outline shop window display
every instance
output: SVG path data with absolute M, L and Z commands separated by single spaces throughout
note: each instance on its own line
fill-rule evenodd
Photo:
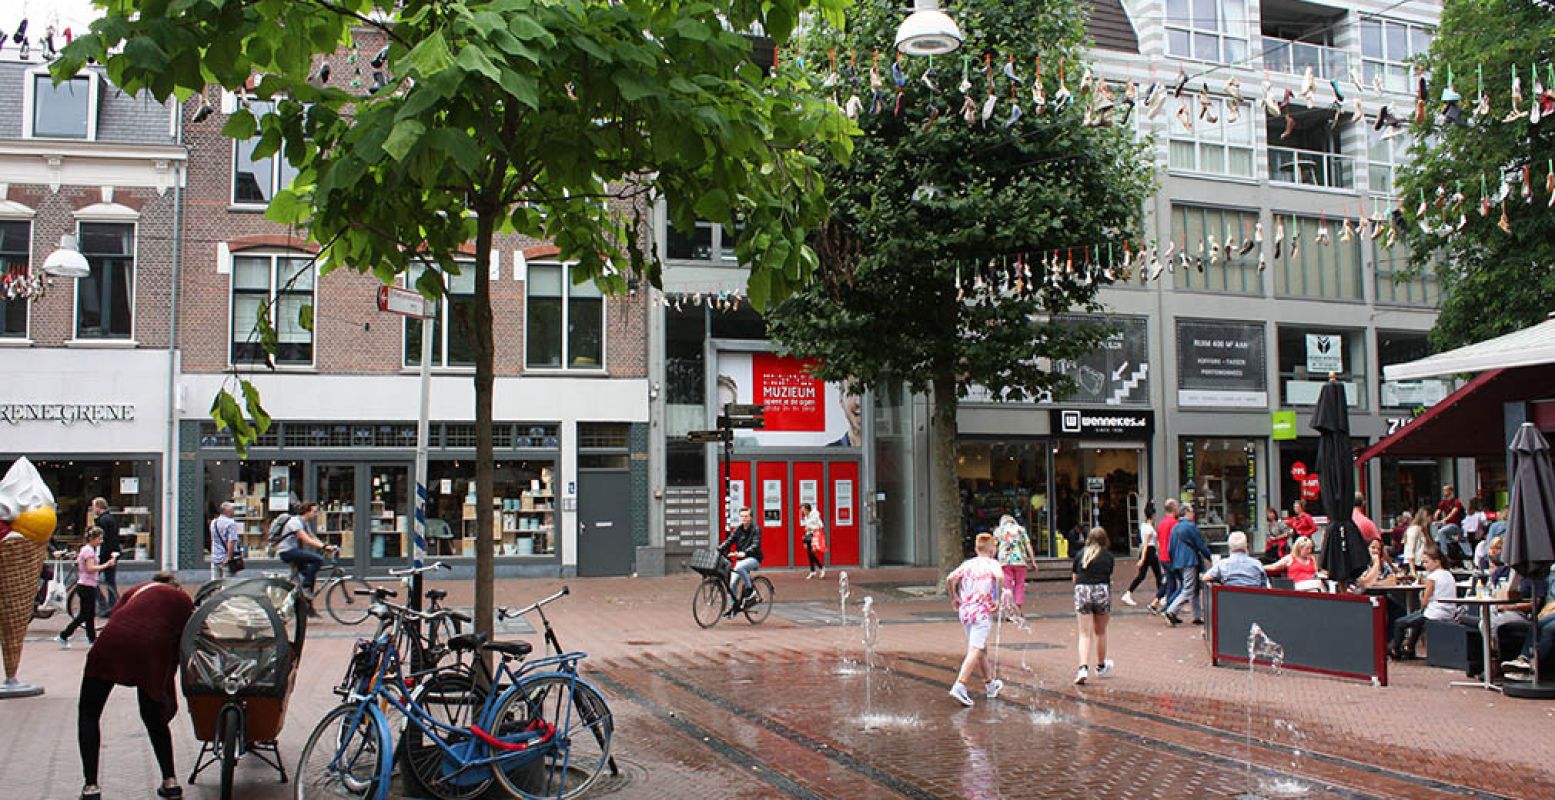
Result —
M 1213 545 L 1223 543 L 1231 531 L 1242 531 L 1254 536 L 1256 529 L 1257 488 L 1258 472 L 1256 445 L 1251 439 L 1184 438 L 1179 446 L 1179 473 L 1181 484 L 1181 499 L 1192 502 L 1199 511 L 1198 523 L 1207 541 Z
M 998 526 L 1001 517 L 1007 513 L 1026 527 L 1038 556 L 1050 555 L 1052 546 L 1047 521 L 1047 478 L 1046 445 L 1037 441 L 1006 442 L 965 440 L 958 443 L 958 476 L 962 498 L 964 551 L 970 553 L 977 534 L 991 531 Z
M 266 538 L 270 522 L 278 515 L 300 501 L 301 466 L 300 462 L 225 459 L 205 462 L 204 517 L 199 522 L 202 530 L 207 532 L 211 521 L 218 514 L 222 502 L 232 502 L 236 507 L 235 520 L 239 523 L 241 540 L 252 558 L 262 556 L 268 546 Z M 210 552 L 209 535 L 202 535 L 203 551 Z
M 56 543 L 74 548 L 82 542 L 85 530 L 91 525 L 90 504 L 94 497 L 104 497 L 120 525 L 122 560 L 150 560 L 156 557 L 158 522 L 159 470 L 155 461 L 148 459 L 93 460 L 73 459 L 69 460 L 39 460 L 34 463 L 43 479 L 55 495 L 58 519 L 58 526 L 54 535 Z
M 556 501 L 554 491 L 555 464 L 551 461 L 499 461 L 494 468 L 494 501 L 493 538 L 498 556 L 552 556 L 556 554 Z M 475 556 L 477 505 L 473 461 L 439 461 L 429 463 L 428 554 L 445 556 Z

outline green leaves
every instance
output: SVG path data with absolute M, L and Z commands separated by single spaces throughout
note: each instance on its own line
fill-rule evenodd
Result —
M 402 119 L 395 123 L 389 135 L 382 145 L 385 152 L 397 161 L 402 161 L 411 148 L 417 143 L 426 130 L 425 124 L 416 119 Z
M 434 77 L 443 71 L 454 66 L 455 61 L 443 31 L 438 30 L 420 41 L 410 52 L 405 59 L 406 63 L 423 79 Z
M 237 384 L 239 393 L 244 397 L 242 406 L 232 392 L 225 386 L 218 390 L 210 410 L 210 415 L 217 429 L 231 431 L 238 457 L 246 457 L 249 446 L 270 429 L 272 420 L 262 404 L 259 391 L 250 381 L 238 379 Z

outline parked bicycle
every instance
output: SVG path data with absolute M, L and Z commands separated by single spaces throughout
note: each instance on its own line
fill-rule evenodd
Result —
M 726 556 L 713 549 L 704 548 L 693 552 L 689 567 L 703 576 L 693 596 L 693 617 L 701 628 L 710 628 L 728 615 L 733 606 L 729 586 L 734 558 L 732 554 Z M 751 624 L 760 624 L 768 618 L 775 593 L 772 583 L 764 576 L 753 576 L 741 611 Z

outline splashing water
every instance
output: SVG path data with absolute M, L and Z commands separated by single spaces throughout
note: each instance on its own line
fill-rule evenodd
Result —
M 1247 775 L 1246 784 L 1250 789 L 1254 786 L 1252 754 L 1253 742 L 1253 727 L 1252 712 L 1255 700 L 1255 680 L 1257 663 L 1261 660 L 1268 664 L 1274 673 L 1278 673 L 1282 669 L 1284 654 L 1283 647 L 1269 637 L 1256 622 L 1250 626 L 1248 638 L 1248 692 L 1245 716 L 1245 760 Z M 1300 797 L 1307 794 L 1306 787 L 1300 782 L 1285 778 L 1259 780 L 1257 797 Z
M 874 598 L 866 595 L 862 604 L 862 626 L 866 668 L 872 670 L 875 666 L 875 648 L 878 640 L 879 624 L 878 615 L 874 608 Z
M 847 602 L 850 595 L 848 575 L 845 570 L 839 573 L 838 585 L 839 583 L 840 617 L 842 627 L 846 628 L 847 624 Z

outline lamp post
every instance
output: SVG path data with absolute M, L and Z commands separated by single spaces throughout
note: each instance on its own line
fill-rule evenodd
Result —
M 90 276 L 89 264 L 83 254 L 79 251 L 76 236 L 66 234 L 61 237 L 59 248 L 46 258 L 43 267 L 45 273 L 52 276 L 66 278 L 81 278 Z
M 896 32 L 895 44 L 898 51 L 906 55 L 919 56 L 945 55 L 959 49 L 964 38 L 955 21 L 939 8 L 937 0 L 914 0 L 914 11 L 901 24 Z

